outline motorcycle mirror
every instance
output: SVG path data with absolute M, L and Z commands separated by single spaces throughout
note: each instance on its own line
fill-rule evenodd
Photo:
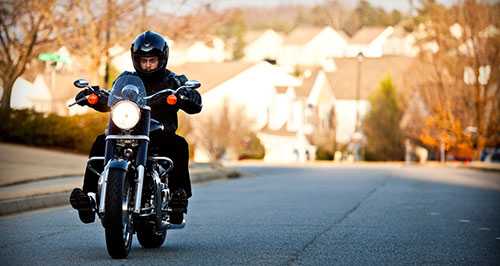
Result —
M 187 88 L 188 87 L 192 89 L 196 89 L 200 87 L 201 85 L 201 83 L 199 81 L 195 80 L 189 80 L 184 84 Z
M 84 79 L 77 79 L 79 80 L 75 80 L 73 84 L 74 84 L 75 87 L 81 88 L 85 88 L 89 86 L 89 81 L 88 81 Z

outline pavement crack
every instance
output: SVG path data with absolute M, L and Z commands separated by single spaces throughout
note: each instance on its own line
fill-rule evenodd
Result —
M 333 229 L 333 228 L 341 223 L 357 210 L 358 210 L 361 205 L 377 191 L 377 190 L 386 185 L 387 181 L 387 177 L 379 184 L 372 189 L 354 206 L 346 212 L 343 216 L 336 220 L 329 226 L 317 234 L 309 241 L 295 254 L 291 256 L 287 262 L 287 265 L 296 265 L 298 260 L 307 249 L 322 236 L 329 231 Z

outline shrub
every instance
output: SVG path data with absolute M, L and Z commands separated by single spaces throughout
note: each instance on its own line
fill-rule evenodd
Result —
M 264 158 L 265 156 L 265 149 L 260 140 L 256 135 L 255 133 L 249 133 L 243 142 L 243 146 L 239 154 L 239 160 L 250 159 L 256 159 L 260 160 Z
M 45 114 L 36 112 L 32 110 L 24 109 L 18 110 L 0 111 L 0 141 L 52 148 L 59 148 L 81 153 L 88 153 L 96 136 L 103 133 L 108 121 L 108 114 L 104 113 L 96 113 L 67 117 L 58 116 L 53 114 Z
M 333 152 L 329 150 L 322 147 L 318 147 L 316 151 L 316 160 L 333 160 L 334 156 Z

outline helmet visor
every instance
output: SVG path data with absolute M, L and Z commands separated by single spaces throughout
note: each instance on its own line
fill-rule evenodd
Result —
M 150 73 L 154 72 L 158 69 L 160 65 L 160 61 L 159 56 L 152 55 L 148 55 L 144 56 L 138 55 L 137 57 L 136 55 L 136 60 L 142 72 L 146 73 Z

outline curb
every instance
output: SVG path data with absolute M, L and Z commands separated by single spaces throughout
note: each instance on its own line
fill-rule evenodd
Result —
M 28 197 L 8 200 L 0 202 L 0 216 L 3 216 L 22 212 L 27 211 L 59 206 L 64 205 L 69 203 L 68 199 L 70 194 L 70 190 L 66 192 L 60 192 L 51 194 L 39 195 Z
M 68 191 L 46 194 L 6 200 L 4 201 L 0 201 L 0 216 L 4 216 L 29 211 L 53 207 L 61 206 L 69 204 L 70 189 Z M 214 167 L 211 169 L 191 173 L 191 183 L 201 183 L 221 179 L 228 179 L 240 177 L 241 175 L 237 170 L 219 167 Z

